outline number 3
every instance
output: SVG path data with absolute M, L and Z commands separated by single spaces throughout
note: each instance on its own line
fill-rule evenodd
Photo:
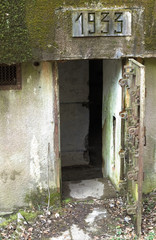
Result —
M 123 20 L 120 19 L 120 17 L 124 14 L 121 12 L 116 12 L 115 15 L 116 16 L 115 21 L 117 24 L 116 23 L 117 29 L 121 29 L 119 30 L 114 30 L 114 32 L 115 34 L 122 33 L 123 29 Z M 119 28 L 117 27 L 120 26 Z

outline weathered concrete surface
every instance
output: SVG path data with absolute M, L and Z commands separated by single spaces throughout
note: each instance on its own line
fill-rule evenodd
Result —
M 89 126 L 89 110 L 86 106 L 88 102 L 89 88 L 88 82 L 89 80 L 89 61 L 71 61 L 60 63 L 58 65 L 59 77 L 60 99 L 60 121 L 61 143 L 61 156 L 62 166 L 83 165 L 88 164 L 89 160 L 87 152 L 87 146 Z
M 114 0 L 86 1 L 82 0 L 75 2 L 75 0 L 44 0 L 31 1 L 29 0 L 20 0 L 17 5 L 14 1 L 10 2 L 3 1 L 0 6 L 2 10 L 1 13 L 2 24 L 0 26 L 0 31 L 4 33 L 1 36 L 1 49 L 0 53 L 2 62 L 21 62 L 36 59 L 45 60 L 68 59 L 104 58 L 117 58 L 127 56 L 156 56 L 155 35 L 155 28 L 156 24 L 155 17 L 155 0 L 128 0 L 118 1 Z M 78 11 L 88 9 L 106 11 L 113 9 L 119 11 L 129 9 L 132 11 L 132 36 L 124 37 L 93 37 L 77 39 L 72 38 L 72 10 L 78 8 Z
M 48 239 L 51 240 L 91 240 L 91 237 L 76 225 L 73 224 L 70 228 L 70 229 L 66 231 L 60 236 L 55 238 L 55 237 Z
M 156 59 L 151 58 L 153 59 L 145 59 L 145 68 L 146 78 L 145 82 L 146 88 L 146 96 L 145 117 L 146 137 L 146 145 L 144 148 L 144 171 L 143 192 L 147 193 L 151 191 L 156 188 L 156 113 L 155 109 L 156 97 Z
M 97 235 L 98 237 L 102 231 L 104 235 L 105 234 L 103 226 L 98 223 L 102 222 L 106 222 L 107 221 L 106 218 L 109 217 L 107 211 L 104 207 L 102 208 L 98 208 L 94 207 L 92 211 L 92 212 L 89 213 L 84 220 L 85 220 L 85 229 L 81 229 L 79 225 L 80 224 L 71 224 L 73 225 L 69 226 L 69 229 L 64 232 L 59 235 L 61 236 L 51 238 L 48 240 L 92 240 L 93 238 L 92 233 Z M 105 239 L 103 237 L 99 239 Z M 113 223 L 112 224 L 113 226 Z M 107 237 L 107 234 L 106 235 Z M 95 238 L 96 240 L 96 237 Z
M 132 56 L 138 56 L 154 54 L 154 52 L 151 53 L 145 52 L 144 39 L 143 24 L 144 11 L 142 7 L 138 7 L 133 5 L 132 16 L 133 17 L 132 24 L 132 36 L 122 37 L 98 37 L 76 38 L 72 38 L 72 10 L 76 8 L 76 5 L 73 9 L 73 6 L 65 6 L 57 10 L 56 13 L 59 18 L 55 27 L 55 39 L 56 47 L 53 42 L 50 38 L 46 43 L 42 56 L 44 60 L 53 58 L 56 59 L 92 59 L 98 58 L 99 59 L 103 58 L 110 59 L 117 59 L 121 57 Z M 101 10 L 105 11 L 107 5 L 100 3 L 96 4 L 95 2 L 91 4 L 86 3 L 83 7 L 78 10 L 83 9 Z M 125 7 L 127 6 L 121 3 L 119 9 L 115 3 L 115 9 L 119 10 L 127 8 Z M 109 10 L 113 8 L 113 4 L 108 7 Z M 32 26 L 29 25 L 29 30 L 32 31 Z
M 121 117 L 120 119 L 119 113 L 121 110 L 121 88 L 118 83 L 118 82 L 122 75 L 122 64 L 121 60 L 103 60 L 103 109 L 102 117 L 103 139 L 103 145 L 102 149 L 103 163 L 103 172 L 104 176 L 109 176 L 109 177 L 114 183 L 118 188 L 118 186 L 120 178 L 120 159 L 119 152 L 121 148 Z M 113 125 L 113 117 L 117 118 L 116 119 L 116 122 L 114 128 Z
M 87 199 L 91 198 L 102 199 L 110 197 L 114 197 L 116 196 L 116 192 L 109 180 L 105 179 L 92 179 L 90 180 L 86 180 L 71 182 L 63 182 L 63 197 L 65 198 L 69 197 L 75 199 Z
M 54 132 L 53 100 L 52 87 L 53 89 L 52 68 L 51 63 L 43 62 L 36 68 L 32 63 L 22 64 L 22 90 L 16 91 L 11 90 L 9 91 L 1 91 L 0 98 L 0 158 L 1 167 L 0 170 L 0 209 L 7 210 L 12 209 L 13 207 L 25 205 L 25 195 L 31 191 L 35 191 L 37 188 L 41 189 L 47 189 L 48 185 L 51 189 L 56 187 L 54 172 L 54 160 L 55 160 L 53 132 Z M 50 145 L 50 158 L 48 158 L 48 142 Z
M 98 0 L 100 1 L 81 0 L 77 1 L 73 0 L 44 0 L 46 1 L 40 0 L 33 1 L 27 0 L 22 0 L 17 2 L 12 1 L 8 2 L 4 1 L 0 2 L 2 23 L 0 25 L 0 30 L 3 34 L 0 35 L 1 45 L 0 54 L 1 58 L 1 62 L 11 63 L 16 62 L 27 61 L 36 59 L 43 60 L 70 59 L 103 58 L 118 58 L 126 56 L 156 56 L 156 47 L 155 42 L 156 38 L 155 29 L 156 24 L 155 9 L 156 7 L 155 0 L 124 0 L 120 1 L 114 0 Z M 112 9 L 120 12 L 121 10 L 130 9 L 132 12 L 132 36 L 124 37 L 92 37 L 78 39 L 72 38 L 72 10 L 78 9 L 79 11 L 88 9 L 93 10 L 107 11 Z

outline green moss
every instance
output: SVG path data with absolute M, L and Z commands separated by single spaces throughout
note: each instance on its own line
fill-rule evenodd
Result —
M 2 227 L 8 226 L 9 224 L 15 221 L 17 221 L 17 214 L 20 213 L 21 213 L 21 214 L 28 222 L 33 220 L 38 216 L 40 212 L 37 211 L 37 212 L 28 211 L 20 210 L 19 209 L 18 213 L 13 214 L 6 218 L 6 219 L 7 220 L 0 224 L 1 228 Z
M 145 4 L 145 48 L 148 50 L 156 50 L 156 4 L 155 0 L 148 0 Z
M 10 0 L 6 1 L 1 1 L 0 6 L 0 20 L 1 18 L 0 27 L 0 62 L 5 63 L 23 62 L 32 58 L 32 54 L 31 50 L 30 45 L 28 30 L 25 23 L 25 0 L 15 1 L 17 0 Z
M 68 199 L 63 200 L 63 203 L 67 204 L 71 202 L 73 200 L 70 198 L 66 198 Z
M 26 195 L 25 200 L 26 203 L 30 205 L 28 206 L 32 206 L 39 209 L 44 206 L 48 206 L 48 200 L 50 200 L 49 203 L 50 206 L 56 207 L 60 207 L 61 203 L 60 193 L 56 192 L 58 191 L 50 190 L 50 195 L 49 195 L 47 190 L 42 190 L 38 189 L 35 191 L 33 191 Z
M 10 224 L 8 223 L 10 223 L 17 220 L 17 214 L 14 214 L 10 216 L 5 220 L 7 221 L 4 221 L 4 222 L 0 224 L 0 227 L 4 227 L 8 225 Z

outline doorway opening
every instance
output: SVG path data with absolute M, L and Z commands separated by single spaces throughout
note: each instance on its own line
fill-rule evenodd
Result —
M 103 60 L 77 60 L 62 62 L 58 64 L 60 93 L 60 129 L 61 151 L 62 175 L 62 180 L 66 181 L 83 180 L 97 178 L 102 178 L 102 107 L 103 85 Z

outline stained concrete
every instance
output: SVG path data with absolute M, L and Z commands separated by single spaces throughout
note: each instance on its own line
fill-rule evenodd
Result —
M 85 230 L 80 229 L 77 225 L 73 224 L 70 228 L 70 229 L 66 231 L 60 236 L 55 238 L 55 237 L 48 239 L 51 240 L 91 240 L 91 238 L 88 234 L 83 231 Z
M 152 58 L 153 59 L 145 59 L 144 66 L 145 64 L 145 77 L 146 95 L 145 116 L 146 137 L 146 146 L 144 146 L 144 172 L 143 191 L 144 193 L 148 193 L 156 188 L 156 113 L 155 109 L 156 97 L 156 59 Z
M 105 179 L 92 179 L 90 180 L 86 180 L 71 182 L 63 182 L 63 198 L 70 198 L 82 200 L 87 199 L 93 198 L 98 199 L 102 199 L 116 196 L 116 192 L 109 180 Z
M 88 83 L 89 79 L 89 60 L 84 61 L 71 61 L 60 63 L 58 64 L 59 76 L 60 98 L 60 121 L 61 143 L 61 157 L 62 167 L 66 166 L 81 165 L 87 165 L 89 161 L 88 151 L 88 144 L 89 118 L 89 110 L 87 106 L 88 104 L 89 87 Z
M 100 222 L 105 222 L 108 214 L 107 215 L 107 211 L 105 208 L 101 209 L 97 208 L 93 208 L 92 212 L 87 215 L 85 219 L 86 227 L 85 225 L 85 230 L 80 228 L 78 225 L 74 224 L 70 226 L 69 226 L 68 230 L 62 233 L 59 234 L 57 234 L 61 236 L 51 238 L 48 240 L 92 240 L 92 233 L 98 234 L 97 235 L 98 237 L 99 233 L 103 231 L 103 227 L 98 224 Z M 104 239 L 103 237 L 99 239 Z
M 1 91 L 0 96 L 0 156 L 0 161 L 1 165 L 0 172 L 0 210 L 8 211 L 17 206 L 19 207 L 25 205 L 25 196 L 38 188 L 42 190 L 43 188 L 47 189 L 48 184 L 50 188 L 55 188 L 56 184 L 54 172 L 54 160 L 55 160 L 53 132 L 54 132 L 54 119 L 53 108 L 54 104 L 53 91 L 54 86 L 53 84 L 52 67 L 51 63 L 43 62 L 37 68 L 31 63 L 22 64 L 22 89 L 20 90 Z M 48 142 L 50 145 L 50 157 L 48 160 Z
M 97 217 L 99 216 L 99 218 L 106 218 L 107 216 L 107 210 L 104 210 L 102 211 L 98 209 L 94 209 L 87 217 L 85 220 L 89 225 L 92 225 Z

